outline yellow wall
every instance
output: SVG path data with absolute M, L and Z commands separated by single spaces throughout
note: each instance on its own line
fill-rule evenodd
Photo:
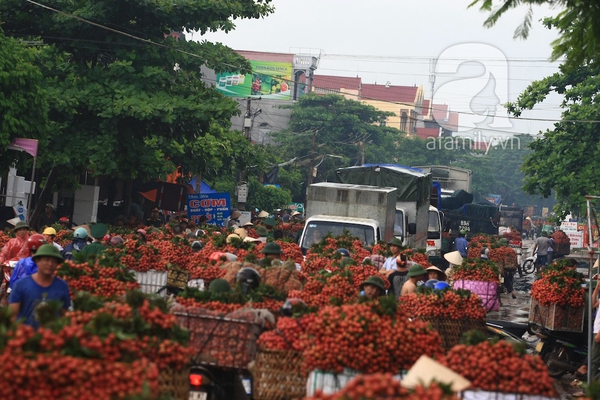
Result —
M 402 103 L 402 104 L 391 102 L 370 99 L 368 100 L 362 100 L 363 103 L 370 105 L 382 111 L 395 113 L 394 115 L 386 118 L 386 126 L 392 127 L 406 132 L 410 134 L 414 134 L 414 130 L 417 126 L 418 118 L 417 110 L 421 108 L 424 98 L 424 94 L 422 86 L 419 86 L 417 91 L 415 103 Z M 403 112 L 407 114 L 406 125 L 405 129 L 403 129 L 401 116 Z

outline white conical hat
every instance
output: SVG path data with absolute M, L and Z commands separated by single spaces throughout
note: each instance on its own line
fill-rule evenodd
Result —
M 444 256 L 445 260 L 454 265 L 461 265 L 463 261 L 463 257 L 460 255 L 459 251 L 452 251 L 454 252 L 446 253 Z

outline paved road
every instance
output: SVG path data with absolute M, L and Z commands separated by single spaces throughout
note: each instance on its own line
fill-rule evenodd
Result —
M 487 318 L 522 323 L 527 323 L 529 314 L 530 304 L 530 293 L 531 286 L 536 277 L 532 274 L 521 277 L 515 272 L 514 288 L 517 299 L 512 299 L 510 295 L 503 293 L 500 297 L 502 305 L 498 311 L 492 311 L 487 314 Z M 556 381 L 556 387 L 561 399 L 571 399 L 576 392 L 580 391 L 580 388 L 572 387 L 571 382 L 576 378 L 572 375 L 566 375 L 561 379 Z M 533 244 L 533 240 L 525 240 L 523 244 L 523 259 L 531 255 Z M 539 339 L 535 336 L 526 334 L 523 338 L 530 342 L 534 348 Z

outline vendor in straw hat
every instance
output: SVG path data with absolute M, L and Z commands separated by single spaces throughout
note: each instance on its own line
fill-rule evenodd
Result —
M 456 265 L 461 265 L 463 261 L 463 258 L 458 251 L 452 251 L 454 252 L 445 253 L 444 258 L 449 263 L 449 267 L 445 270 L 447 280 L 449 283 L 452 282 L 452 277 L 453 267 Z
M 438 281 L 445 281 L 446 279 L 446 273 L 436 266 L 431 266 L 427 268 L 426 269 L 426 270 L 428 274 L 428 279 L 434 279 Z

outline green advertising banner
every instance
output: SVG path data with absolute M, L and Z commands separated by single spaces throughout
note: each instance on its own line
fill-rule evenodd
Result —
M 291 99 L 292 63 L 261 61 L 250 60 L 253 72 L 252 74 L 245 75 L 237 73 L 229 73 L 217 74 L 217 90 L 226 96 L 235 97 L 257 97 L 287 100 Z
M 288 205 L 288 209 L 289 209 L 292 211 L 297 211 L 301 213 L 304 213 L 304 203 L 291 203 Z

